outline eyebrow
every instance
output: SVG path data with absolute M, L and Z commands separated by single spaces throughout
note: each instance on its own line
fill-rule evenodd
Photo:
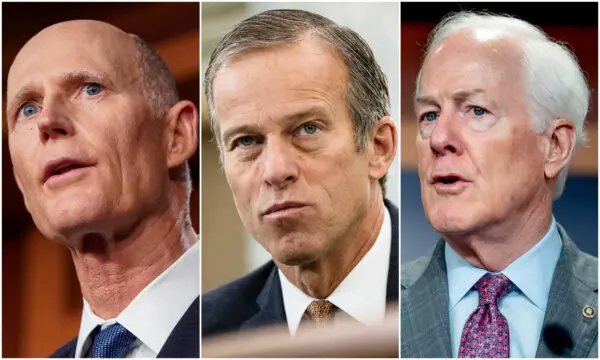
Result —
M 61 85 L 66 83 L 87 82 L 97 82 L 105 85 L 110 88 L 114 87 L 114 85 L 107 74 L 103 72 L 95 73 L 85 70 L 77 70 L 61 74 L 57 76 L 60 80 Z M 35 81 L 31 81 L 20 87 L 11 100 L 7 103 L 7 115 L 9 119 L 16 109 L 13 109 L 18 105 L 36 96 L 39 92 L 39 82 Z
M 418 104 L 423 105 L 433 105 L 437 104 L 437 102 L 433 97 L 427 96 L 419 96 L 415 98 L 415 104 L 418 105 Z
M 472 97 L 475 95 L 485 94 L 487 92 L 483 89 L 477 88 L 470 90 L 460 90 L 453 93 L 452 96 L 453 99 L 463 99 Z M 415 104 L 426 105 L 437 105 L 438 102 L 431 96 L 419 96 L 415 98 Z
M 309 109 L 300 111 L 284 117 L 283 120 L 289 123 L 294 123 L 307 118 L 317 116 L 324 115 L 324 110 L 321 106 L 316 106 Z M 238 126 L 234 126 L 224 131 L 223 136 L 223 143 L 227 144 L 234 135 L 238 133 L 247 133 L 256 132 L 257 126 L 253 124 L 252 125 L 244 124 Z

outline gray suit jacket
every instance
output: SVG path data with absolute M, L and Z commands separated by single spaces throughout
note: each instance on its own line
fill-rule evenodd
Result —
M 452 357 L 450 334 L 448 302 L 448 286 L 444 250 L 444 241 L 440 240 L 437 245 L 422 257 L 401 266 L 401 357 L 421 358 Z M 557 323 L 565 327 L 571 335 L 574 345 L 571 357 L 598 357 L 598 347 L 597 342 L 598 328 L 597 315 L 591 319 L 584 316 L 582 310 L 585 305 L 591 306 L 597 311 L 597 298 L 598 292 L 597 271 L 598 263 L 596 258 L 580 251 L 570 239 L 563 228 L 559 224 L 558 228 L 563 244 L 560 256 L 553 277 L 543 326 Z M 550 351 L 540 336 L 536 357 L 548 358 L 557 356 Z

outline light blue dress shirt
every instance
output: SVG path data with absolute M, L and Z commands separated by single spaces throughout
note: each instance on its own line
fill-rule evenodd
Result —
M 562 244 L 554 216 L 550 228 L 540 242 L 500 272 L 509 278 L 515 286 L 513 291 L 504 297 L 499 304 L 499 310 L 506 318 L 509 326 L 510 346 L 510 357 L 519 357 L 534 358 L 536 354 L 551 285 L 553 274 L 561 252 Z M 459 255 L 446 243 L 445 252 L 449 290 L 449 315 L 452 351 L 453 357 L 458 357 L 458 351 L 463 328 L 468 318 L 478 306 L 478 292 L 472 288 L 481 277 L 489 271 L 473 266 Z

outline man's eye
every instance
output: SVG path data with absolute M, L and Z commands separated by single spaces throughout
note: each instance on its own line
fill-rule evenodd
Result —
M 102 92 L 103 89 L 102 86 L 96 83 L 87 83 L 89 84 L 85 84 L 83 88 L 84 93 L 89 96 L 93 96 L 98 94 Z
M 483 116 L 486 112 L 486 110 L 480 107 L 476 107 L 478 106 L 472 108 L 473 114 L 476 116 Z
M 246 147 L 250 146 L 254 144 L 254 138 L 251 136 L 242 136 L 235 141 L 235 145 L 238 146 Z
M 435 121 L 437 118 L 437 114 L 434 112 L 428 112 L 423 116 L 424 120 L 429 122 L 431 121 Z
M 309 123 L 301 126 L 300 133 L 301 136 L 312 135 L 318 132 L 320 130 L 319 129 L 316 125 Z
M 38 106 L 32 103 L 26 103 L 20 108 L 19 112 L 19 116 L 31 117 L 39 112 Z

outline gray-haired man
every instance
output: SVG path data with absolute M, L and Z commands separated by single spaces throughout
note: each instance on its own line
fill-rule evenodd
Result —
M 381 324 L 386 312 L 386 304 L 398 300 L 398 247 L 397 208 L 385 199 L 385 176 L 394 158 L 396 150 L 396 128 L 390 116 L 387 82 L 369 47 L 358 34 L 319 15 L 299 10 L 276 10 L 261 13 L 242 22 L 224 37 L 213 52 L 206 74 L 205 87 L 211 114 L 212 128 L 221 152 L 223 165 L 240 216 L 246 228 L 274 259 L 254 272 L 203 296 L 203 337 L 277 323 L 286 323 L 292 335 L 304 326 L 320 327 L 347 316 L 366 324 Z

